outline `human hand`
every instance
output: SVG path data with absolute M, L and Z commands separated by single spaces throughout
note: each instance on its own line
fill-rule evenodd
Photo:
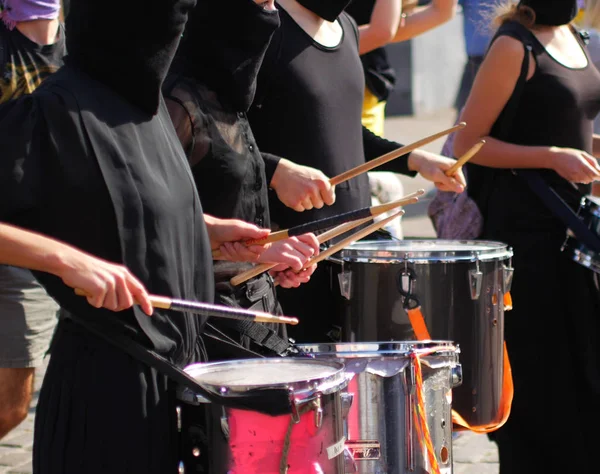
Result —
M 307 233 L 296 237 L 292 237 L 276 242 L 264 245 L 264 250 L 260 255 L 258 259 L 259 263 L 274 263 L 279 264 L 272 270 L 276 272 L 290 269 L 296 271 L 301 270 L 311 257 L 318 255 L 320 250 L 319 243 L 315 235 L 311 233 Z
M 296 272 L 290 269 L 282 271 L 271 270 L 269 273 L 273 276 L 277 284 L 284 288 L 298 288 L 300 285 L 309 281 L 311 276 L 317 268 L 317 264 L 314 264 L 299 272 Z
M 287 206 L 299 212 L 315 208 L 319 209 L 325 205 L 332 205 L 335 201 L 335 187 L 330 185 L 328 177 L 317 169 L 299 165 L 285 159 L 281 159 L 276 169 L 270 184 L 270 188 L 274 189 L 280 201 Z
M 142 283 L 123 266 L 102 260 L 75 249 L 70 249 L 63 252 L 61 256 L 61 269 L 55 273 L 70 287 L 80 290 L 85 294 L 89 304 L 97 308 L 103 307 L 113 311 L 121 311 L 131 307 L 137 303 L 148 316 L 152 315 L 153 309 L 147 292 Z
M 596 158 L 585 152 L 577 149 L 567 148 L 551 147 L 549 151 L 549 168 L 554 170 L 563 178 L 571 182 L 588 184 L 600 180 L 600 166 Z
M 269 235 L 270 230 L 261 228 L 247 222 L 236 219 L 221 219 L 206 214 L 204 215 L 207 226 L 212 251 L 213 250 L 220 250 L 221 255 L 218 259 L 234 261 L 248 261 L 252 262 L 257 261 L 258 257 L 265 249 L 261 246 L 246 247 L 241 241 L 263 239 Z
M 453 176 L 446 176 L 445 172 L 455 164 L 456 160 L 419 149 L 414 151 L 409 155 L 408 164 L 409 169 L 413 171 L 417 171 L 423 178 L 434 183 L 439 190 L 459 193 L 463 192 L 466 186 L 466 181 L 461 168 Z

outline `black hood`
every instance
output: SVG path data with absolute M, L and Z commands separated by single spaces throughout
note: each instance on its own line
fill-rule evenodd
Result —
M 66 21 L 68 62 L 114 90 L 126 99 L 151 114 L 156 114 L 158 107 L 162 83 L 167 73 L 185 26 L 189 11 L 194 7 L 196 0 L 121 0 L 114 5 L 102 0 L 71 0 Z
M 254 98 L 257 76 L 265 54 L 273 34 L 280 24 L 278 11 L 269 11 L 258 5 L 252 0 L 198 0 L 197 6 L 192 12 L 184 34 L 184 38 L 177 54 L 176 70 L 197 80 L 218 94 L 220 102 L 225 103 L 238 112 L 244 112 L 248 110 Z
M 539 25 L 554 26 L 564 25 L 570 23 L 576 16 L 578 11 L 577 0 L 521 0 L 520 5 L 529 7 L 533 9 L 536 15 L 535 23 Z

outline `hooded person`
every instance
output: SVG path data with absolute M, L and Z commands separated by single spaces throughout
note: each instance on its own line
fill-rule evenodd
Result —
M 30 95 L 0 106 L 0 142 L 4 151 L 0 165 L 0 220 L 52 237 L 102 259 L 125 266 L 152 293 L 182 299 L 211 302 L 213 298 L 211 247 L 219 248 L 221 234 L 209 232 L 216 224 L 205 220 L 185 155 L 173 128 L 160 90 L 195 0 L 125 0 L 119 3 L 119 14 L 107 21 L 106 3 L 99 0 L 73 1 L 67 19 L 67 64 Z M 202 333 L 205 317 L 156 309 L 150 318 L 137 306 L 125 305 L 123 301 L 104 302 L 105 308 L 92 307 L 56 274 L 36 272 L 36 277 L 64 310 L 52 344 L 51 356 L 37 405 L 33 453 L 33 470 L 36 474 L 161 473 L 176 472 L 174 385 L 170 379 L 129 355 L 124 347 L 136 347 L 143 352 L 152 351 L 172 365 L 180 368 L 203 359 Z M 230 240 L 264 237 L 265 232 L 250 226 Z M 129 308 L 117 313 L 107 310 L 111 308 Z M 116 340 L 124 341 L 119 348 L 112 344 Z M 143 12 L 143 20 L 134 20 Z
M 204 211 L 217 217 L 241 219 L 268 228 L 270 224 L 268 187 L 290 187 L 285 178 L 273 180 L 275 175 L 281 175 L 281 168 L 289 167 L 323 183 L 322 195 L 329 205 L 333 202 L 333 189 L 323 174 L 316 170 L 296 166 L 276 156 L 259 152 L 245 114 L 254 98 L 258 73 L 271 38 L 279 25 L 279 12 L 268 2 L 259 4 L 253 0 L 199 0 L 189 20 L 171 72 L 163 89 L 175 128 L 188 157 Z M 221 304 L 276 313 L 282 313 L 276 296 L 273 278 L 267 272 L 235 288 L 228 281 L 235 275 L 249 268 L 249 263 L 215 261 L 216 299 Z M 264 325 L 222 321 L 211 321 L 211 325 L 245 347 L 264 354 L 282 354 L 289 348 L 284 327 L 269 328 Z M 298 254 L 301 260 L 318 252 L 318 244 L 313 234 L 290 238 L 273 244 L 261 256 L 259 262 L 289 264 L 288 255 Z M 307 282 L 315 267 L 311 267 L 299 275 L 277 272 L 273 276 L 284 288 Z M 208 354 L 211 359 L 233 357 L 232 353 L 221 351 L 226 346 L 210 344 Z

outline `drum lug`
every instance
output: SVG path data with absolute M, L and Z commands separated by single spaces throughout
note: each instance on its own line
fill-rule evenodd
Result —
M 344 470 L 345 474 L 357 473 L 359 472 L 357 463 L 355 460 L 353 455 L 348 447 L 345 447 L 343 455 L 344 457 Z
M 344 392 L 340 394 L 342 411 L 342 418 L 346 419 L 349 414 L 354 398 L 354 393 L 348 392 Z
M 512 266 L 512 262 L 509 262 L 508 266 L 504 266 L 503 269 L 503 293 L 507 293 L 511 291 L 512 284 L 514 272 L 514 268 Z
M 315 427 L 319 429 L 322 425 L 323 421 L 323 419 L 322 398 L 320 393 L 318 393 L 316 399 L 312 402 L 314 407 L 314 413 L 315 419 L 314 417 Z
M 227 440 L 229 440 L 230 434 L 230 429 L 229 425 L 226 411 L 224 407 L 222 407 L 222 414 L 220 420 L 220 424 L 221 430 L 224 436 Z
M 482 285 L 483 279 L 483 274 L 480 270 L 479 261 L 478 259 L 476 262 L 476 269 L 472 270 L 469 270 L 469 285 L 471 293 L 471 300 L 478 300 L 481 294 Z
M 462 366 L 461 364 L 457 364 L 452 368 L 451 373 L 451 388 L 455 388 L 461 385 L 463 381 L 463 373 Z
M 176 420 L 177 430 L 180 434 L 182 430 L 182 410 L 180 406 L 176 406 Z
M 289 397 L 291 408 L 291 412 L 292 420 L 294 424 L 298 424 L 300 421 L 300 413 L 298 405 L 298 402 L 295 397 L 294 391 L 291 387 L 289 390 Z
M 343 262 L 342 264 L 342 268 L 338 276 L 338 281 L 341 295 L 348 300 L 350 300 L 352 295 L 352 271 L 344 271 Z

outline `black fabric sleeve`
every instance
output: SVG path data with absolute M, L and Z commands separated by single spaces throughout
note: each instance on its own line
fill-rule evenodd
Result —
M 43 173 L 42 164 L 42 155 L 47 147 L 45 143 L 47 135 L 44 119 L 36 100 L 31 96 L 26 96 L 0 105 L 0 170 L 0 220 L 17 224 L 21 223 L 20 217 L 35 208 L 40 201 L 42 193 L 41 186 Z
M 366 161 L 370 161 L 387 153 L 396 150 L 404 145 L 385 139 L 375 134 L 364 126 L 362 127 L 363 135 L 363 142 L 365 157 Z M 408 153 L 377 168 L 372 171 L 390 171 L 413 177 L 418 173 L 408 170 Z
M 262 157 L 265 165 L 265 170 L 267 182 L 269 186 L 272 180 L 274 174 L 279 162 L 282 158 L 276 155 L 264 152 L 261 152 Z

